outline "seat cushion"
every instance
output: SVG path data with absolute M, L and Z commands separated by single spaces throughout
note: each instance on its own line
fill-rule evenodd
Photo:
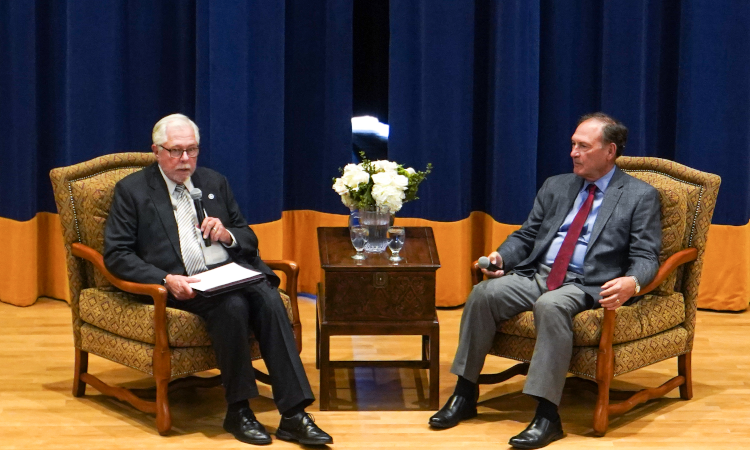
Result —
M 126 338 L 109 332 L 89 324 L 84 324 L 81 328 L 81 350 L 85 351 L 149 374 L 153 374 L 153 359 L 154 345 Z M 171 376 L 175 377 L 216 368 L 217 365 L 212 347 L 208 346 L 200 347 L 183 347 L 170 349 Z M 260 356 L 257 343 L 253 341 L 252 351 L 254 356 Z
M 96 327 L 122 337 L 136 341 L 153 345 L 155 343 L 154 322 L 154 307 L 149 297 L 134 295 L 110 288 L 91 288 L 82 290 L 79 299 L 79 308 L 81 320 Z M 173 308 L 167 308 L 166 315 L 168 340 L 170 347 L 194 347 L 211 346 L 211 341 L 203 321 L 199 316 L 188 312 Z M 281 298 L 284 304 L 291 323 L 292 317 L 292 311 L 290 299 L 285 293 L 280 292 Z
M 614 375 L 617 376 L 685 353 L 689 350 L 688 339 L 689 333 L 683 326 L 679 325 L 669 330 L 645 338 L 614 345 Z M 532 357 L 536 340 L 529 338 L 507 334 L 497 333 L 489 354 L 507 358 L 529 363 Z M 584 347 L 574 347 L 570 365 L 568 371 L 582 377 L 595 380 L 596 376 L 596 365 L 598 353 L 598 346 L 588 346 Z
M 674 293 L 670 295 L 648 295 L 632 305 L 618 308 L 615 325 L 614 336 L 614 344 L 626 342 L 651 336 L 670 329 L 685 321 L 685 308 L 682 294 Z M 574 346 L 598 346 L 601 334 L 601 326 L 604 313 L 602 308 L 580 312 L 573 320 L 574 336 Z M 501 324 L 498 331 L 505 334 L 534 339 L 536 335 L 532 312 L 524 312 Z

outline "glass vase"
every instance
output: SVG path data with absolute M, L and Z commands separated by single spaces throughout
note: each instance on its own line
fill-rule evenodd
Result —
M 387 230 L 389 226 L 391 217 L 389 208 L 386 206 L 369 206 L 360 209 L 359 214 L 360 224 L 369 230 L 369 237 L 365 248 L 365 252 L 372 253 L 380 253 L 384 252 L 388 245 L 387 236 Z

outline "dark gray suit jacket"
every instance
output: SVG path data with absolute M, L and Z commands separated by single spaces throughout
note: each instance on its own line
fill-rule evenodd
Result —
M 584 260 L 584 273 L 573 283 L 596 300 L 600 299 L 601 286 L 606 282 L 617 277 L 635 275 L 643 287 L 652 281 L 659 267 L 658 259 L 661 246 L 660 198 L 657 190 L 649 184 L 628 175 L 616 168 L 606 192 L 595 222 Z M 537 194 L 532 211 L 521 228 L 510 235 L 497 251 L 502 256 L 505 271 L 528 277 L 535 275 L 537 262 L 543 258 L 557 231 L 570 211 L 579 192 L 583 188 L 584 180 L 574 174 L 564 174 L 548 178 Z
M 104 262 L 108 270 L 120 278 L 141 283 L 160 284 L 167 274 L 186 275 L 180 249 L 178 229 L 166 184 L 156 162 L 140 171 L 127 176 L 117 183 L 105 230 Z M 191 178 L 192 183 L 203 192 L 203 204 L 208 216 L 219 218 L 224 226 L 233 234 L 238 246 L 227 249 L 232 261 L 264 273 L 272 284 L 278 287 L 279 279 L 273 272 L 258 256 L 258 241 L 254 232 L 250 229 L 237 204 L 225 177 L 217 172 L 206 168 L 198 167 Z

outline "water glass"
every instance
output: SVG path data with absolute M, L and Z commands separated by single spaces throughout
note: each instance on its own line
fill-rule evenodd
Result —
M 394 262 L 402 261 L 402 259 L 399 255 L 400 250 L 403 248 L 405 241 L 405 229 L 402 227 L 390 227 L 387 232 L 388 244 L 392 254 L 389 259 Z
M 358 209 L 353 209 L 350 211 L 348 227 L 350 228 L 361 225 L 360 220 L 360 213 Z
M 350 228 L 350 236 L 352 243 L 357 253 L 351 257 L 356 260 L 363 260 L 367 257 L 362 253 L 368 240 L 369 231 L 366 227 L 360 226 L 354 226 Z

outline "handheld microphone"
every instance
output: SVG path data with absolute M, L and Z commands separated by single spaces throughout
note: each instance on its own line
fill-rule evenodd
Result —
M 190 190 L 190 196 L 194 202 L 198 220 L 199 224 L 202 224 L 205 218 L 205 215 L 202 203 L 202 191 L 198 188 L 194 188 Z M 208 238 L 203 238 L 205 246 L 207 247 L 211 246 L 211 242 L 210 237 L 206 237 Z
M 493 272 L 502 270 L 501 268 L 490 262 L 489 258 L 485 256 L 483 256 L 478 259 L 478 267 Z

